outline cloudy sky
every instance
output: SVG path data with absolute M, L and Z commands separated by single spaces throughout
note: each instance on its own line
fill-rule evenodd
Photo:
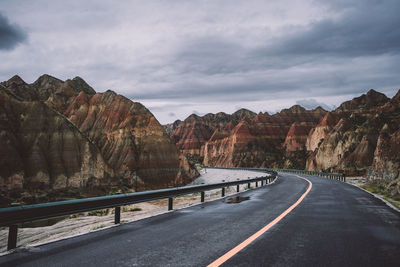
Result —
M 17 73 L 29 84 L 45 73 L 65 80 L 79 75 L 99 92 L 111 89 L 147 106 L 162 123 L 183 119 L 192 113 L 202 114 L 223 111 L 229 113 L 243 107 L 256 111 L 274 112 L 297 103 L 311 109 L 321 104 L 324 108 L 332 108 L 373 88 L 390 96 L 394 95 L 400 87 L 400 1 L 396 0 L 325 0 L 237 1 L 180 1 L 176 0 L 150 1 L 54 1 L 2 0 L 0 6 L 0 81 L 7 80 Z

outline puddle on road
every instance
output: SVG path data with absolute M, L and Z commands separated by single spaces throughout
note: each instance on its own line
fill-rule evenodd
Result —
M 239 203 L 243 201 L 249 200 L 250 198 L 251 197 L 247 197 L 235 196 L 237 197 L 232 197 L 228 199 L 227 199 L 226 203 L 230 204 L 234 204 Z

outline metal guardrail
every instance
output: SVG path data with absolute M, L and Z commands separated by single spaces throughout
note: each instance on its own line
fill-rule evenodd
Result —
M 291 169 L 277 169 L 273 168 L 275 169 L 267 169 L 270 170 L 280 172 L 285 172 L 301 174 L 318 176 L 323 177 L 330 179 L 334 179 L 339 181 L 346 182 L 346 178 L 344 174 L 334 173 L 330 173 L 314 171 L 299 170 Z
M 231 186 L 237 186 L 237 192 L 239 192 L 239 185 L 244 184 L 248 184 L 248 188 L 253 182 L 257 188 L 260 181 L 262 185 L 271 183 L 277 176 L 277 172 L 286 172 L 324 177 L 345 182 L 345 176 L 341 174 L 289 169 L 244 168 L 207 167 L 207 168 L 224 169 L 229 169 L 253 171 L 267 173 L 270 175 L 244 180 L 207 184 L 187 186 L 133 193 L 81 199 L 30 205 L 17 206 L 0 209 L 0 227 L 9 226 L 8 246 L 8 250 L 16 248 L 17 240 L 18 224 L 20 223 L 73 214 L 90 211 L 108 208 L 115 208 L 114 219 L 115 224 L 119 224 L 121 215 L 121 206 L 161 199 L 168 198 L 168 210 L 173 210 L 173 198 L 182 195 L 201 192 L 201 202 L 204 202 L 205 195 L 205 191 L 217 189 L 221 189 L 221 196 L 225 197 L 225 188 Z
M 120 223 L 121 206 L 161 199 L 168 198 L 168 210 L 173 210 L 173 198 L 182 195 L 201 192 L 201 202 L 204 202 L 205 195 L 205 191 L 216 189 L 222 189 L 221 195 L 225 197 L 225 188 L 231 186 L 237 186 L 237 192 L 239 192 L 239 185 L 244 184 L 248 184 L 248 188 L 252 182 L 257 188 L 260 181 L 262 186 L 271 182 L 277 177 L 277 172 L 265 169 L 239 168 L 267 173 L 270 175 L 244 180 L 187 186 L 148 191 L 99 197 L 81 199 L 46 203 L 40 204 L 17 206 L 0 209 L 0 226 L 9 226 L 8 246 L 8 250 L 16 248 L 17 240 L 18 224 L 25 222 L 55 217 L 108 208 L 115 208 L 114 224 Z
M 250 171 L 261 171 L 259 170 L 268 171 L 285 172 L 292 173 L 308 175 L 312 175 L 326 178 L 330 179 L 334 179 L 340 181 L 346 182 L 346 178 L 344 174 L 336 173 L 331 173 L 315 171 L 300 170 L 294 169 L 288 169 L 268 168 L 236 168 L 216 167 L 206 167 L 206 168 L 227 169 L 247 170 Z

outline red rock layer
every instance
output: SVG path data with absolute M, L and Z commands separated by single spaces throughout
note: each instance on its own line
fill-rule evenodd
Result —
M 46 117 L 50 114 L 57 114 L 50 120 L 63 120 L 78 133 L 73 134 L 67 133 L 61 137 L 50 142 L 46 150 L 49 155 L 53 153 L 52 148 L 59 148 L 58 153 L 69 153 L 68 156 L 62 157 L 62 163 L 46 164 L 50 176 L 61 173 L 68 177 L 79 177 L 84 174 L 96 173 L 94 181 L 109 178 L 97 174 L 106 170 L 108 175 L 121 182 L 127 189 L 140 184 L 141 188 L 157 188 L 169 185 L 178 185 L 189 181 L 198 175 L 197 171 L 180 154 L 174 144 L 163 128 L 154 117 L 145 107 L 111 91 L 103 93 L 97 93 L 79 77 L 64 82 L 48 75 L 44 75 L 31 85 L 26 84 L 17 76 L 1 84 L 3 91 L 14 98 L 19 109 L 32 106 L 29 112 L 34 113 L 38 108 L 39 118 L 43 117 L 43 125 L 39 124 L 42 132 L 52 134 L 57 129 L 49 128 L 52 122 L 47 122 Z M 75 136 L 80 135 L 91 145 L 74 145 L 72 152 L 63 151 L 71 135 Z M 93 169 L 94 163 L 85 163 L 77 175 L 77 167 L 72 163 L 75 159 L 82 158 L 82 162 L 86 162 L 91 156 L 91 152 L 96 152 L 96 159 L 103 162 Z M 8 187 L 9 178 L 18 173 L 19 169 L 9 168 L 7 172 L 0 172 L 3 186 Z M 21 135 L 19 126 L 15 126 L 14 135 Z M 33 175 L 40 176 L 42 172 L 29 172 L 29 177 Z M 36 159 L 39 167 L 46 158 Z M 77 178 L 77 183 L 83 186 L 87 183 Z M 6 106 L 7 102 L 3 100 L 2 106 Z M 23 116 L 23 114 L 14 114 L 13 116 Z M 10 124 L 5 117 L 5 124 Z M 31 114 L 27 118 L 34 118 Z M 9 113 L 14 111 L 10 108 Z
M 286 137 L 284 144 L 283 144 L 287 152 L 288 151 L 292 151 L 303 150 L 305 149 L 305 145 L 307 141 L 308 135 L 310 131 L 310 130 L 316 125 L 312 123 L 300 122 L 296 122 L 291 125 L 291 126 L 289 131 Z
M 293 106 L 292 108 L 283 110 L 279 113 L 272 116 L 266 113 L 260 113 L 252 118 L 245 118 L 232 129 L 226 129 L 220 132 L 216 131 L 210 139 L 205 143 L 203 152 L 205 165 L 233 167 L 244 166 L 252 167 L 285 166 L 298 165 L 296 157 L 297 153 L 285 153 L 304 149 L 309 130 L 319 122 L 326 112 L 320 108 L 310 111 L 298 106 Z
M 241 109 L 231 115 L 221 112 L 215 114 L 209 113 L 201 117 L 194 114 L 191 115 L 181 123 L 178 126 L 170 137 L 175 141 L 177 148 L 185 154 L 197 155 L 201 155 L 203 146 L 210 138 L 216 130 L 221 130 L 227 126 L 233 128 L 243 117 L 254 117 L 255 113 L 245 109 Z
M 130 177 L 134 178 L 137 175 L 144 184 L 154 187 L 165 186 L 171 183 L 171 178 L 174 182 L 178 174 L 180 168 L 179 163 L 179 154 L 171 139 L 167 136 L 163 128 L 149 111 L 142 104 L 133 102 L 126 98 L 111 91 L 104 93 L 98 93 L 94 95 L 89 95 L 82 92 L 72 101 L 64 113 L 81 131 L 86 133 L 93 142 L 97 144 L 102 152 L 106 160 L 114 168 L 117 175 L 123 177 Z M 178 184 L 183 184 L 183 176 L 182 179 L 176 180 Z

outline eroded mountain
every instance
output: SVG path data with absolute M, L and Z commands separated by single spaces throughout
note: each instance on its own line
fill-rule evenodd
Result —
M 145 189 L 184 184 L 192 180 L 198 173 L 178 150 L 163 128 L 150 112 L 143 106 L 111 91 L 97 93 L 82 79 L 78 77 L 71 80 L 63 81 L 48 75 L 44 75 L 32 84 L 25 83 L 20 77 L 16 76 L 1 84 L 0 119 L 1 134 L 0 167 L 0 183 L 2 194 L 9 199 L 26 195 L 25 199 L 37 197 L 41 194 L 47 194 L 53 190 L 70 190 L 78 192 L 101 190 L 103 191 Z

